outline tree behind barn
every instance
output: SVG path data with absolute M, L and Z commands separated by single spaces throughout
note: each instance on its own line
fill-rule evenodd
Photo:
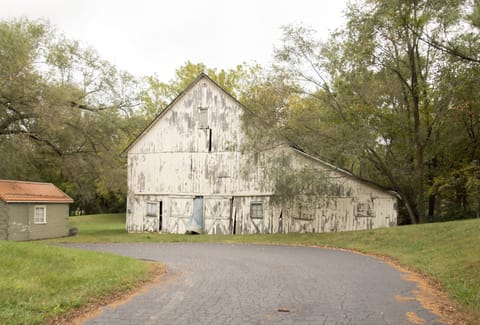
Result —
M 478 32 L 472 19 L 479 8 L 466 1 L 390 1 L 372 0 L 349 6 L 346 28 L 333 34 L 326 43 L 316 41 L 313 31 L 301 26 L 285 26 L 283 44 L 276 52 L 276 74 L 266 82 L 256 86 L 247 101 L 263 118 L 275 121 L 277 133 L 311 153 L 328 159 L 366 178 L 374 180 L 397 191 L 401 195 L 405 214 L 412 223 L 456 217 L 467 217 L 478 211 L 479 175 L 478 152 L 479 110 L 477 96 L 471 87 L 479 82 L 478 59 Z M 266 107 L 273 102 L 275 107 Z

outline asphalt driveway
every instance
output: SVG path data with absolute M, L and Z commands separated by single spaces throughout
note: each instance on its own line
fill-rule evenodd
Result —
M 415 283 L 403 280 L 400 272 L 378 259 L 349 252 L 318 248 L 275 246 L 182 243 L 166 244 L 94 244 L 70 245 L 79 248 L 103 251 L 144 259 L 161 261 L 167 263 L 168 273 L 161 282 L 146 292 L 135 297 L 126 303 L 115 307 L 105 307 L 100 315 L 87 321 L 86 324 L 300 324 L 412 324 L 412 314 L 426 321 L 426 324 L 440 324 L 435 316 L 413 299 L 398 299 L 398 297 L 413 297 L 412 291 L 416 289 Z

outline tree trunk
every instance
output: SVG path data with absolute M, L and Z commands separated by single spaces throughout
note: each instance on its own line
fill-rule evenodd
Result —
M 433 221 L 435 217 L 436 196 L 435 194 L 430 194 L 428 198 L 428 217 L 429 221 Z
M 425 209 L 425 204 L 424 200 L 425 196 L 424 191 L 424 166 L 423 147 L 419 138 L 421 136 L 416 131 L 415 137 L 417 149 L 417 192 L 418 190 L 417 197 L 417 205 L 418 219 L 418 223 L 424 223 Z
M 405 191 L 403 191 L 401 186 L 397 182 L 395 178 L 388 167 L 384 163 L 381 158 L 374 149 L 370 148 L 371 147 L 366 147 L 367 152 L 371 154 L 366 157 L 375 167 L 386 175 L 394 189 L 399 195 L 404 205 L 407 210 L 409 219 L 412 224 L 418 223 L 416 217 L 415 212 L 410 203 Z
M 427 169 L 427 173 L 426 177 L 427 177 L 428 186 L 431 188 L 434 184 L 434 174 L 438 166 L 438 160 L 436 156 L 434 156 L 431 160 L 431 161 L 426 164 Z M 428 197 L 428 210 L 427 214 L 428 220 L 426 221 L 434 221 L 435 219 L 436 211 L 437 199 L 437 195 L 434 193 L 430 193 Z
M 413 39 L 411 43 L 409 41 L 408 46 L 409 59 L 411 74 L 411 86 L 412 104 L 414 123 L 414 140 L 416 152 L 416 176 L 417 198 L 417 207 L 418 223 L 424 223 L 425 209 L 425 204 L 424 200 L 425 196 L 424 191 L 424 150 L 421 135 L 420 105 L 421 99 L 419 80 L 419 67 L 420 63 L 417 60 L 419 48 L 418 47 L 418 40 Z
M 412 223 L 413 224 L 417 224 L 416 216 L 414 211 L 409 202 L 406 198 L 401 200 L 403 201 L 405 207 L 407 210 L 409 217 L 409 218 Z

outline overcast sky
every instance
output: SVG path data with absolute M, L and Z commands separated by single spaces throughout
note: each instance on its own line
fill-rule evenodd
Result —
M 163 82 L 173 78 L 175 70 L 189 60 L 195 63 L 202 62 L 210 68 L 232 68 L 243 62 L 266 64 L 270 64 L 274 45 L 279 45 L 282 25 L 302 23 L 317 30 L 320 38 L 325 39 L 330 31 L 341 26 L 344 22 L 343 13 L 347 0 L 239 0 L 233 1 L 223 0 L 171 0 L 165 1 L 139 0 L 0 0 L 0 20 L 23 16 L 31 19 L 46 18 L 69 38 L 79 40 L 83 45 L 95 48 L 101 56 L 120 68 L 139 76 L 157 74 Z

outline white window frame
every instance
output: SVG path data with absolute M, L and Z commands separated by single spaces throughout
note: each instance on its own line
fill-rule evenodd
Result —
M 259 220 L 263 220 L 264 216 L 263 202 L 251 202 L 250 205 L 250 218 L 252 219 Z M 258 211 L 260 211 L 260 215 L 262 215 L 259 217 Z
M 209 127 L 208 114 L 209 116 L 209 108 L 207 107 L 198 107 L 198 128 L 201 129 L 208 129 Z
M 147 200 L 146 207 L 146 216 L 151 217 L 158 217 L 158 202 L 148 201 Z M 151 208 L 152 210 L 153 208 L 153 214 L 152 212 Z
M 46 206 L 44 205 L 38 205 L 34 206 L 34 224 L 45 224 L 47 223 L 46 212 Z M 43 211 L 43 217 L 42 219 L 38 219 L 37 216 L 37 209 L 42 209 Z

